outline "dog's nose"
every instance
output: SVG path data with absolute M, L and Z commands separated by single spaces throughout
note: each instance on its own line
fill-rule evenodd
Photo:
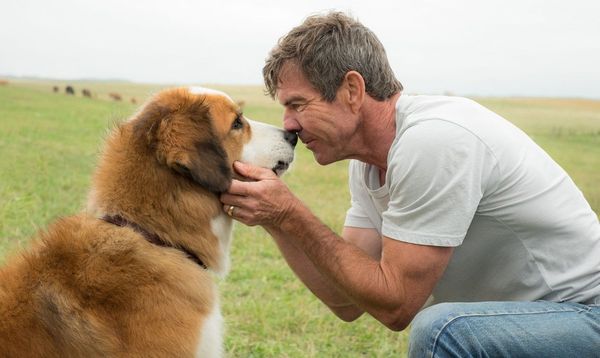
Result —
M 294 146 L 296 145 L 298 140 L 298 136 L 296 133 L 296 132 L 285 131 L 284 134 L 284 138 L 287 142 L 291 144 L 292 147 L 296 147 Z

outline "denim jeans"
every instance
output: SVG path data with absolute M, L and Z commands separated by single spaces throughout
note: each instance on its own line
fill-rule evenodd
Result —
M 589 357 L 600 358 L 600 305 L 586 305 L 574 303 L 561 303 L 542 301 L 533 302 L 487 302 L 465 303 L 442 303 L 427 308 L 418 314 L 412 322 L 409 343 L 409 357 L 512 357 L 541 357 L 545 358 L 562 357 L 584 358 Z

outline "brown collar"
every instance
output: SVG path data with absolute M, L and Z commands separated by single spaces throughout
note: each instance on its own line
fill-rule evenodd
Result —
M 157 234 L 149 232 L 136 223 L 129 221 L 121 216 L 117 215 L 109 216 L 111 215 L 104 215 L 101 219 L 106 222 L 113 224 L 120 227 L 124 227 L 128 226 L 138 233 L 142 235 L 147 241 L 158 246 L 162 247 L 175 248 L 185 253 L 189 259 L 193 261 L 204 269 L 207 269 L 207 267 L 199 257 L 193 253 L 188 249 L 184 247 L 174 246 L 162 240 Z

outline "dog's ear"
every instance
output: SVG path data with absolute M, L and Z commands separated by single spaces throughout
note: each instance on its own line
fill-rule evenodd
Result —
M 188 93 L 176 90 L 164 97 L 147 104 L 136 118 L 134 126 L 134 136 L 159 162 L 203 187 L 212 192 L 220 193 L 228 189 L 233 175 L 225 150 L 215 138 L 208 107 L 204 102 L 190 97 Z
M 153 150 L 156 149 L 158 138 L 157 134 L 161 121 L 166 119 L 170 114 L 168 108 L 163 107 L 153 103 L 148 103 L 141 111 L 135 121 L 134 128 L 134 137 L 149 149 Z
M 174 160 L 167 159 L 167 165 L 177 172 L 187 177 L 208 190 L 212 192 L 219 193 L 226 191 L 229 187 L 233 174 L 232 170 L 228 164 L 226 153 L 220 144 L 214 139 L 205 139 L 196 143 L 194 150 L 180 155 Z

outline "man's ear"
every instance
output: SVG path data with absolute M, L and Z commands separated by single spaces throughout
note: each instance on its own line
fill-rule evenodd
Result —
M 221 145 L 214 140 L 209 139 L 197 142 L 194 149 L 172 156 L 167 154 L 167 165 L 180 174 L 192 180 L 199 185 L 214 193 L 220 193 L 224 192 L 229 188 L 233 175 L 232 170 L 228 163 L 228 157 Z
M 345 74 L 344 79 L 342 85 L 346 92 L 346 99 L 353 113 L 358 113 L 363 102 L 365 97 L 365 84 L 364 79 L 360 73 L 356 71 L 350 71 Z

